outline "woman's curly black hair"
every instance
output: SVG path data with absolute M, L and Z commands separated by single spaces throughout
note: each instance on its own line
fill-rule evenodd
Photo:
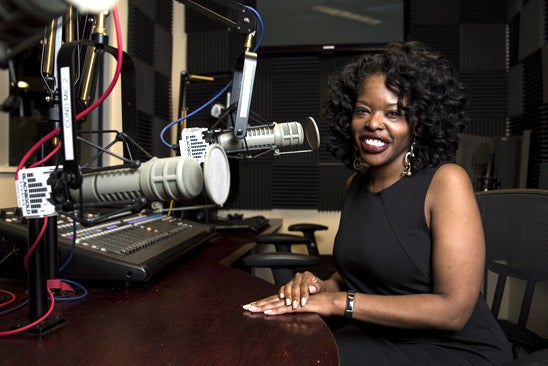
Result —
M 445 162 L 454 162 L 458 145 L 458 134 L 471 122 L 465 115 L 466 100 L 464 94 L 464 89 L 458 80 L 454 69 L 446 59 L 429 51 L 422 43 L 417 42 L 391 43 L 378 53 L 361 55 L 356 61 L 345 66 L 341 73 L 335 76 L 331 81 L 326 104 L 323 110 L 324 117 L 329 121 L 329 131 L 328 150 L 351 169 L 355 152 L 355 144 L 351 128 L 351 122 L 357 97 L 363 84 L 364 79 L 371 75 L 380 74 L 386 76 L 386 86 L 398 95 L 398 104 L 400 109 L 405 111 L 407 120 L 414 133 L 415 146 L 412 167 L 413 172 L 429 167 L 433 167 Z

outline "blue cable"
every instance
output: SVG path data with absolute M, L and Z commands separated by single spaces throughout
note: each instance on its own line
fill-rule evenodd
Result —
M 59 272 L 63 272 L 70 263 L 74 255 L 76 247 L 77 233 L 77 220 L 76 213 L 74 210 L 71 214 L 73 225 L 73 233 L 71 250 L 67 259 L 64 264 L 60 267 Z M 75 286 L 81 289 L 83 293 L 81 295 L 72 297 L 56 297 L 55 299 L 58 301 L 76 301 L 82 299 L 86 297 L 88 293 L 87 289 L 79 283 L 66 279 L 62 279 L 61 281 Z
M 70 284 L 77 287 L 82 290 L 82 294 L 77 296 L 69 297 L 55 297 L 55 300 L 59 302 L 64 302 L 75 301 L 80 300 L 87 297 L 88 293 L 87 289 L 79 283 L 66 279 L 62 279 L 63 282 Z M 11 313 L 26 306 L 30 301 L 27 299 L 18 305 L 0 312 L 0 316 L 6 315 Z
M 59 272 L 63 272 L 69 264 L 71 261 L 74 255 L 76 244 L 77 224 L 76 215 L 75 211 L 73 211 L 71 216 L 73 221 L 73 234 L 71 250 L 67 259 L 63 265 L 59 268 Z
M 79 288 L 82 290 L 82 294 L 78 296 L 70 297 L 56 297 L 55 299 L 58 301 L 76 301 L 84 298 L 88 295 L 88 291 L 85 287 L 78 283 L 67 279 L 62 279 L 63 282 L 70 284 Z M 59 271 L 62 272 L 68 265 L 71 261 L 74 255 L 76 243 L 76 238 L 77 226 L 76 215 L 74 211 L 71 216 L 73 220 L 73 237 L 71 251 L 67 259 L 64 264 L 60 267 Z M 19 309 L 27 305 L 30 300 L 25 300 L 25 301 L 9 309 L 0 312 L 0 316 L 6 315 Z
M 18 305 L 8 309 L 0 312 L 0 316 L 6 315 L 23 307 L 27 305 L 29 301 L 30 300 L 25 300 L 25 301 Z
M 172 144 L 165 140 L 164 136 L 167 131 L 173 126 L 181 122 L 186 119 L 191 117 L 203 110 L 206 107 L 210 105 L 229 89 L 233 85 L 231 80 L 227 85 L 218 92 L 214 97 L 191 113 L 176 120 L 171 122 L 162 129 L 160 133 L 160 138 L 163 144 L 170 149 L 173 148 Z M 253 12 L 257 18 L 260 25 L 260 33 L 259 38 L 254 48 L 253 47 L 253 52 L 256 52 L 260 45 L 263 39 L 264 31 L 264 24 L 262 19 L 257 11 L 253 8 L 249 6 L 246 6 L 249 10 Z
M 207 102 L 189 114 L 178 119 L 170 123 L 163 128 L 160 134 L 160 136 L 162 143 L 171 149 L 172 145 L 165 140 L 164 137 L 165 132 L 174 125 L 188 118 L 193 116 L 198 113 L 206 107 L 212 103 L 228 90 L 232 86 L 232 81 L 231 81 L 212 98 Z
M 66 279 L 62 279 L 62 282 L 64 282 L 77 287 L 81 289 L 83 293 L 80 295 L 72 297 L 55 297 L 55 300 L 61 302 L 75 301 L 80 300 L 84 298 L 88 295 L 88 292 L 86 288 L 77 282 Z
M 253 47 L 253 52 L 256 52 L 262 42 L 264 34 L 264 24 L 262 19 L 260 15 L 257 10 L 249 6 L 246 6 L 246 8 L 247 8 L 255 14 L 260 25 L 260 33 L 259 38 L 254 48 Z

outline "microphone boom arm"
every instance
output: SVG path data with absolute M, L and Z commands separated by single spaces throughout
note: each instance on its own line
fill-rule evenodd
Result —
M 246 36 L 244 47 L 244 51 L 237 60 L 233 76 L 233 81 L 230 104 L 237 103 L 236 111 L 233 114 L 233 122 L 226 127 L 233 128 L 233 134 L 236 139 L 244 139 L 247 134 L 247 130 L 253 86 L 257 61 L 257 54 L 251 51 L 252 38 L 258 30 L 263 31 L 257 27 L 258 21 L 256 14 L 246 6 L 234 1 L 218 0 L 211 0 L 214 2 L 231 10 L 235 13 L 236 17 L 235 21 L 224 16 L 192 0 L 177 0 L 186 6 L 215 21 L 217 21 L 233 29 Z
M 213 20 L 217 21 L 245 35 L 253 33 L 257 30 L 257 20 L 253 13 L 244 5 L 233 1 L 219 0 L 211 0 L 220 5 L 228 8 L 234 11 L 237 19 L 234 21 L 192 0 L 177 0 L 186 6 Z

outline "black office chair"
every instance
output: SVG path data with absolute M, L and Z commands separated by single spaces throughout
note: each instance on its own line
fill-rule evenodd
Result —
M 307 245 L 309 255 L 321 256 L 320 255 L 315 235 L 316 231 L 321 231 L 329 229 L 324 225 L 308 223 L 301 223 L 297 224 L 289 225 L 288 230 L 293 232 L 298 231 L 302 232 L 304 238 L 306 238 L 310 241 Z
M 528 352 L 537 351 L 548 347 L 548 339 L 541 337 L 526 327 L 536 283 L 548 279 L 548 190 L 518 189 L 506 189 L 480 192 L 476 195 L 483 223 L 486 242 L 486 270 L 497 274 L 497 281 L 491 311 L 497 318 L 509 341 L 512 345 L 513 356 L 517 360 L 521 347 Z M 499 312 L 507 277 L 514 277 L 525 281 L 526 285 L 517 322 L 499 318 Z M 484 290 L 487 291 L 487 274 L 486 272 Z
M 335 272 L 332 255 L 320 255 L 316 241 L 315 232 L 319 230 L 328 230 L 327 226 L 315 224 L 302 223 L 292 225 L 288 227 L 288 231 L 301 231 L 304 235 L 284 234 L 267 234 L 258 236 L 255 241 L 259 246 L 268 244 L 272 245 L 276 248 L 276 252 L 259 252 L 248 256 L 244 258 L 243 263 L 249 267 L 266 267 L 271 268 L 275 283 L 279 285 L 283 285 L 293 278 L 295 272 L 301 272 L 308 270 L 314 273 L 322 279 L 326 279 Z M 308 254 L 293 253 L 290 248 L 294 245 L 306 245 Z

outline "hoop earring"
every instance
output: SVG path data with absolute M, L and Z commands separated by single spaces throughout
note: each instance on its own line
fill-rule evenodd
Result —
M 360 155 L 357 147 L 355 147 L 355 150 L 353 164 L 353 169 L 357 171 L 361 171 L 363 167 L 363 162 Z
M 410 176 L 414 173 L 412 173 L 412 168 L 411 159 L 415 157 L 414 152 L 414 150 L 415 142 L 413 142 L 410 147 L 410 150 L 405 154 L 404 159 L 404 169 L 401 175 Z

